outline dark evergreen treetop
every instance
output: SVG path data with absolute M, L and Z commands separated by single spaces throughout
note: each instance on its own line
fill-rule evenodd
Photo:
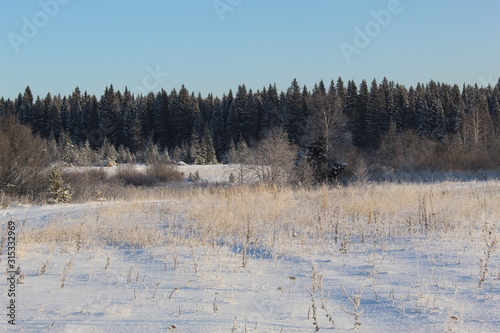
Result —
M 195 95 L 182 85 L 178 91 L 174 89 L 169 93 L 162 89 L 157 93 L 135 96 L 126 87 L 122 94 L 110 84 L 100 97 L 83 93 L 78 87 L 68 96 L 54 96 L 49 93 L 44 97 L 34 96 L 29 86 L 13 100 L 0 98 L 0 115 L 15 115 L 22 123 L 31 125 L 33 131 L 45 138 L 53 138 L 58 141 L 65 132 L 74 144 L 81 146 L 87 143 L 94 149 L 101 147 L 105 139 L 117 149 L 121 147 L 135 153 L 150 142 L 157 144 L 159 148 L 171 151 L 183 145 L 191 146 L 192 137 L 197 137 L 203 145 L 213 144 L 218 161 L 223 160 L 232 145 L 237 146 L 243 140 L 245 144 L 254 145 L 270 131 L 278 127 L 286 131 L 291 142 L 300 145 L 307 143 L 307 138 L 318 137 L 311 134 L 310 118 L 317 115 L 318 105 L 330 105 L 322 99 L 334 98 L 344 117 L 343 125 L 338 124 L 333 126 L 346 126 L 354 146 L 365 151 L 373 151 L 379 148 L 383 138 L 391 128 L 397 133 L 415 131 L 423 138 L 439 142 L 447 138 L 457 137 L 468 141 L 472 136 L 477 140 L 500 135 L 500 79 L 496 85 L 483 88 L 464 84 L 462 88 L 432 81 L 407 88 L 384 78 L 379 84 L 375 79 L 369 84 L 364 79 L 358 86 L 350 79 L 346 85 L 340 76 L 336 81 L 331 80 L 327 87 L 321 79 L 311 90 L 294 79 L 286 90 L 280 91 L 272 84 L 254 92 L 243 84 L 237 87 L 235 95 L 231 89 L 221 97 Z M 467 136 L 463 133 L 469 128 L 476 131 Z M 211 149 L 205 147 L 207 156 L 212 155 Z

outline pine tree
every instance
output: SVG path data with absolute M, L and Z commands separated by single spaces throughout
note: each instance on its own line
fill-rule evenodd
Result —
M 393 112 L 391 124 L 395 124 L 395 129 L 397 132 L 401 132 L 409 127 L 409 121 L 410 117 L 409 112 L 409 100 L 408 93 L 404 87 L 399 85 L 396 85 L 395 91 Z
M 245 140 L 241 140 L 238 144 L 237 146 L 236 153 L 233 160 L 232 159 L 231 163 L 236 163 L 241 164 L 245 163 L 245 160 L 247 160 L 249 155 L 250 150 Z
M 96 97 L 94 95 L 86 100 L 84 105 L 85 111 L 82 115 L 86 118 L 84 121 L 86 125 L 86 129 L 84 135 L 91 145 L 92 149 L 97 149 L 101 147 L 103 143 L 104 136 L 99 127 L 99 103 Z
M 358 96 L 358 89 L 354 81 L 350 80 L 349 79 L 347 88 L 346 93 L 345 101 L 343 110 L 345 115 L 346 115 L 349 129 L 353 136 L 353 141 L 354 145 L 359 146 L 359 140 L 358 138 L 359 134 L 355 130 L 358 126 L 357 122 L 358 118 L 357 110 L 358 110 L 357 100 Z
M 303 125 L 305 121 L 306 117 L 304 110 L 304 106 L 303 95 L 296 79 L 294 79 L 291 85 L 288 89 L 285 96 L 285 101 L 283 114 L 285 129 L 291 138 L 292 142 L 297 143 L 302 136 L 303 132 Z
M 117 152 L 114 146 L 110 142 L 107 138 L 105 138 L 102 146 L 100 150 L 99 149 L 100 155 L 102 160 L 106 166 L 112 166 L 116 163 L 117 153 Z
M 79 161 L 78 154 L 78 150 L 74 143 L 72 142 L 70 137 L 68 133 L 64 132 L 62 132 L 60 140 L 59 145 L 61 153 L 61 158 L 63 162 L 70 164 L 75 164 Z
M 174 146 L 179 146 L 185 142 L 189 142 L 192 132 L 196 113 L 198 108 L 196 102 L 192 100 L 188 90 L 187 90 L 183 84 L 177 96 L 173 94 L 172 99 L 171 111 L 172 119 L 171 117 L 174 142 Z
M 189 152 L 189 157 L 187 162 L 190 163 L 197 165 L 199 164 L 203 164 L 204 160 L 202 154 L 200 141 L 196 131 L 193 131 L 191 138 L 191 142 Z
M 117 162 L 120 163 L 128 163 L 133 159 L 132 156 L 132 155 L 128 147 L 124 147 L 123 145 L 120 145 L 117 152 Z
M 437 100 L 433 100 L 431 103 L 431 112 L 433 115 L 434 120 L 435 118 L 435 122 L 433 130 L 434 136 L 438 141 L 440 141 L 445 137 L 446 133 L 446 126 L 444 116 L 444 111 L 440 100 L 438 98 Z
M 379 145 L 380 138 L 383 133 L 382 128 L 383 119 L 385 110 L 384 103 L 384 98 L 377 84 L 376 80 L 372 80 L 368 101 L 368 106 L 367 111 L 365 115 L 365 122 L 366 126 L 365 131 L 365 147 L 372 149 L 377 149 Z
M 460 88 L 455 84 L 451 89 L 449 99 L 450 99 L 449 103 L 445 109 L 445 121 L 446 129 L 448 133 L 454 134 L 458 133 L 460 129 L 463 116 L 464 116 L 465 108 L 464 102 L 461 95 Z
M 160 151 L 157 145 L 153 143 L 154 142 L 150 139 L 146 149 L 146 160 L 147 164 L 153 164 L 157 163 L 161 160 L 161 156 Z
M 248 111 L 248 93 L 246 89 L 245 85 L 239 85 L 236 95 L 228 110 L 227 119 L 227 125 L 226 130 L 230 139 L 233 139 L 236 143 L 240 137 L 244 137 L 244 127 L 248 126 L 242 122 L 246 118 L 251 118 L 244 114 Z
M 70 185 L 65 183 L 62 178 L 59 170 L 53 169 L 49 178 L 49 198 L 48 203 L 50 204 L 67 203 L 71 201 L 72 194 L 71 193 L 71 189 Z
M 46 152 L 49 160 L 49 161 L 54 162 L 59 162 L 61 159 L 61 150 L 60 150 L 54 137 L 52 135 L 49 139 L 45 140 L 44 139 Z
M 202 163 L 203 164 L 215 164 L 217 163 L 217 159 L 214 147 L 213 142 L 208 126 L 206 126 L 202 140 L 200 144 L 201 151 L 200 152 Z
M 356 112 L 353 119 L 353 125 L 352 129 L 353 137 L 353 141 L 356 146 L 363 148 L 369 147 L 369 137 L 367 131 L 367 120 L 369 109 L 369 96 L 368 87 L 366 81 L 362 80 L 359 89 L 358 97 L 356 103 Z
M 93 164 L 95 161 L 95 154 L 88 141 L 86 139 L 83 145 L 80 150 L 79 157 L 78 161 L 79 165 L 89 166 Z
M 385 76 L 380 86 L 380 91 L 382 95 L 384 109 L 381 112 L 380 117 L 378 120 L 379 136 L 383 136 L 388 132 L 393 121 L 394 103 L 394 95 L 395 89 L 393 81 L 389 82 Z
M 337 93 L 339 96 L 341 103 L 341 107 L 344 108 L 346 101 L 346 95 L 347 93 L 344 84 L 344 83 L 340 76 L 337 81 L 336 86 Z
M 237 158 L 237 152 L 235 144 L 233 140 L 231 140 L 230 143 L 229 148 L 224 161 L 223 162 L 231 163 L 235 163 Z
M 31 118 L 33 102 L 33 96 L 31 90 L 29 86 L 27 86 L 25 90 L 24 94 L 20 99 L 21 102 L 17 114 L 18 119 L 24 124 L 30 124 L 32 119 Z
M 119 99 L 115 93 L 112 84 L 110 87 L 106 87 L 104 94 L 99 105 L 99 129 L 101 134 L 105 137 L 113 144 L 120 144 L 119 139 L 119 135 L 122 130 L 123 125 L 121 117 L 120 107 L 120 103 Z
M 69 133 L 72 140 L 77 144 L 81 144 L 83 139 L 83 131 L 84 127 L 81 122 L 82 116 L 82 111 L 83 103 L 81 94 L 80 90 L 77 86 L 74 91 L 68 99 L 69 109 L 70 112 L 67 121 L 67 126 L 66 128 Z
M 258 112 L 259 108 L 259 102 L 256 97 L 250 89 L 247 97 L 246 104 L 243 108 L 241 112 L 239 123 L 240 123 L 239 129 L 241 134 L 248 141 L 252 141 L 257 139 L 258 134 L 260 126 L 258 116 L 259 116 Z
M 170 136 L 172 131 L 170 121 L 170 114 L 169 105 L 170 103 L 168 95 L 165 90 L 162 89 L 158 94 L 156 98 L 155 106 L 154 137 L 155 142 L 159 142 L 161 148 L 167 147 L 167 143 L 171 140 Z
M 141 133 L 142 133 L 141 123 L 139 118 L 139 114 L 135 105 L 129 105 L 124 111 L 124 123 L 123 130 L 124 144 L 132 153 L 136 153 L 142 148 L 144 140 Z
M 423 87 L 417 85 L 415 100 L 415 106 L 417 121 L 417 130 L 420 135 L 425 137 L 430 135 L 432 132 L 432 121 L 428 105 L 428 100 L 427 96 L 424 91 Z
M 269 85 L 268 89 L 263 91 L 262 95 L 263 111 L 261 121 L 261 125 L 262 131 L 270 130 L 271 129 L 282 125 L 281 121 L 280 108 L 280 101 L 278 93 L 275 85 Z

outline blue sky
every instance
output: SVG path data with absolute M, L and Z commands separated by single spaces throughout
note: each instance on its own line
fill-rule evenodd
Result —
M 78 86 L 83 91 L 100 96 L 109 84 L 122 91 L 126 86 L 137 93 L 178 88 L 183 84 L 191 91 L 221 96 L 243 83 L 254 91 L 275 82 L 280 90 L 286 90 L 294 78 L 311 88 L 319 80 L 352 79 L 356 81 L 386 78 L 408 86 L 432 80 L 453 84 L 496 82 L 500 75 L 500 1 L 442 0 L 438 1 L 392 0 L 349 1 L 345 0 L 127 0 L 36 0 L 14 1 L 0 0 L 0 96 L 13 99 L 29 85 L 34 95 L 69 94 Z

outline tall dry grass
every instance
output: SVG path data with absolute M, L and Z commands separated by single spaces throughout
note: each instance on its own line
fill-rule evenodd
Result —
M 484 224 L 494 225 L 497 231 L 500 214 L 500 181 L 488 182 L 420 184 L 369 183 L 346 187 L 323 187 L 312 189 L 293 189 L 285 187 L 259 186 L 128 188 L 120 194 L 121 201 L 106 202 L 86 213 L 81 218 L 69 221 L 63 216 L 56 216 L 51 223 L 24 231 L 26 243 L 44 243 L 75 248 L 85 246 L 125 246 L 135 248 L 170 244 L 195 246 L 204 245 L 220 245 L 269 250 L 278 253 L 285 253 L 292 247 L 302 246 L 305 252 L 329 248 L 334 242 L 339 247 L 345 247 L 351 239 L 361 242 L 399 236 L 426 235 L 431 232 L 435 235 L 459 235 L 480 241 Z

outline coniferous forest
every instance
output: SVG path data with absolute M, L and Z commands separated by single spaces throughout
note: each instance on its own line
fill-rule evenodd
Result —
M 78 156 L 83 151 L 114 150 L 117 160 L 141 160 L 145 150 L 154 148 L 174 159 L 197 164 L 230 163 L 230 152 L 242 146 L 254 147 L 270 130 L 281 129 L 287 134 L 289 142 L 296 146 L 298 152 L 314 145 L 319 146 L 330 160 L 356 165 L 361 158 L 372 168 L 397 171 L 436 170 L 444 171 L 493 169 L 498 167 L 500 160 L 500 81 L 494 86 L 482 87 L 466 85 L 462 87 L 434 82 L 408 87 L 387 80 L 357 83 L 340 79 L 326 83 L 321 81 L 312 87 L 301 86 L 295 79 L 284 92 L 273 85 L 254 91 L 242 85 L 220 97 L 196 95 L 183 86 L 170 92 L 164 90 L 135 97 L 126 87 L 122 92 L 112 86 L 106 87 L 102 96 L 89 95 L 78 88 L 69 96 L 35 96 L 28 86 L 15 100 L 0 98 L 0 115 L 13 115 L 23 124 L 29 125 L 34 133 L 45 139 L 48 147 L 59 147 L 65 152 L 62 157 L 67 163 L 82 164 Z M 196 150 L 203 154 L 192 154 Z

